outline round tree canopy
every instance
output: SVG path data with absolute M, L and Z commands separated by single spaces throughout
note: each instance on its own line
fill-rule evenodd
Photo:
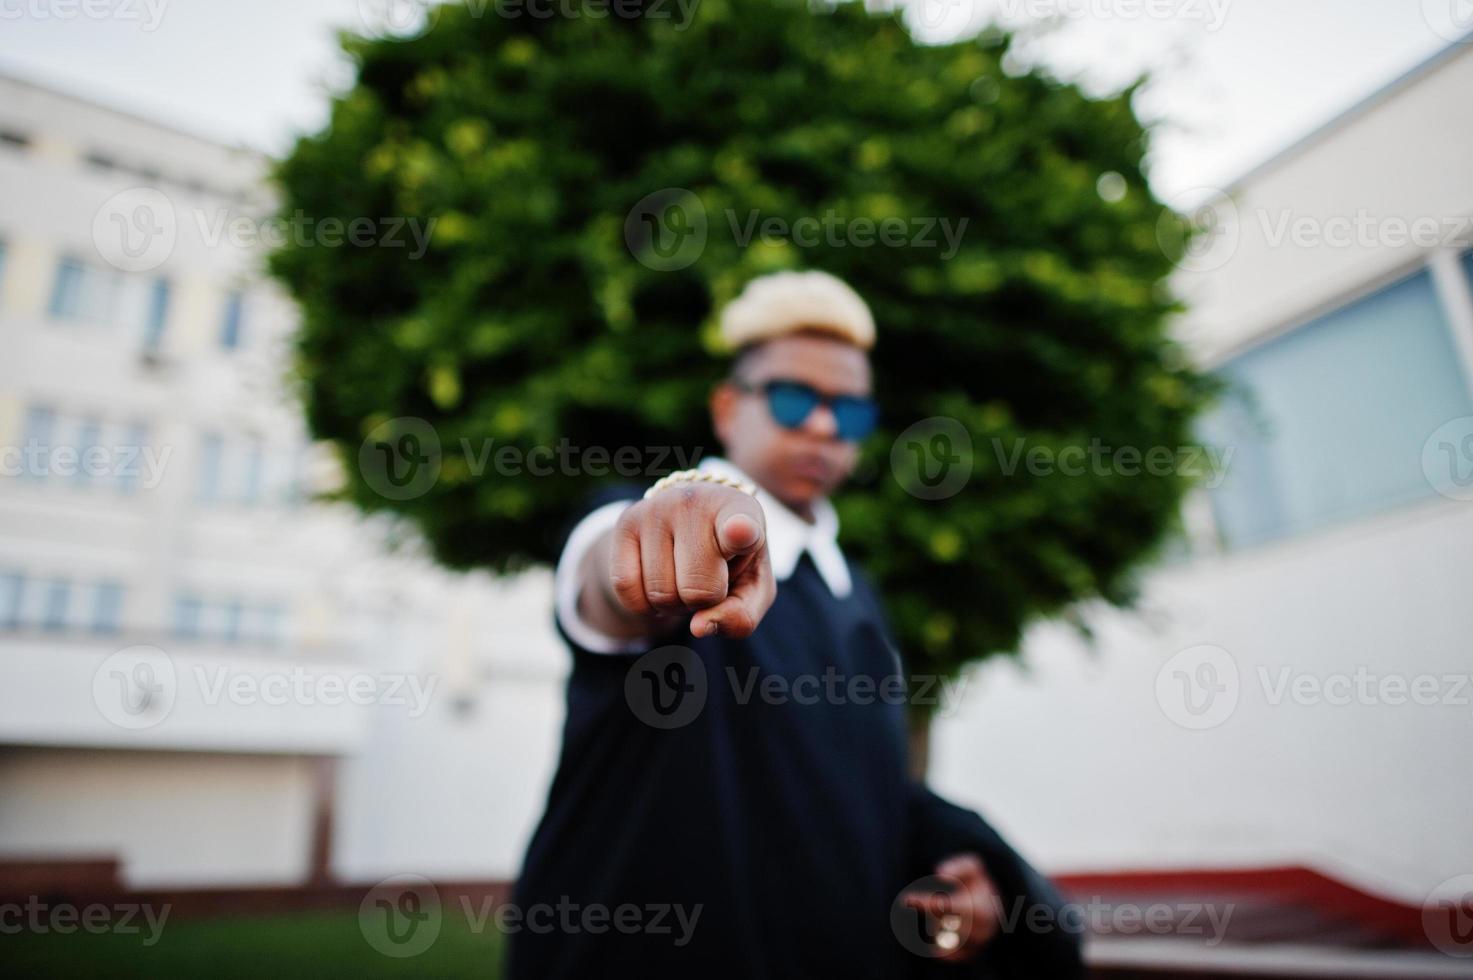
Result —
M 1191 473 L 1191 422 L 1211 390 L 1168 337 L 1170 259 L 1157 240 L 1161 208 L 1141 173 L 1147 133 L 1132 111 L 1130 90 L 1105 99 L 1012 64 L 1001 32 L 946 45 L 917 44 L 899 19 L 846 4 L 822 12 L 788 0 L 609 3 L 567 1 L 551 18 L 487 1 L 441 8 L 420 37 L 344 41 L 357 66 L 356 85 L 333 100 L 330 125 L 299 142 L 279 167 L 282 216 L 315 228 L 341 221 L 342 244 L 298 239 L 272 255 L 272 269 L 302 307 L 296 366 L 311 432 L 339 446 L 348 476 L 344 495 L 362 508 L 409 518 L 447 566 L 508 571 L 551 561 L 569 516 L 606 480 L 646 481 L 718 451 L 705 407 L 709 390 L 727 368 L 715 347 L 715 314 L 755 275 L 779 269 L 823 269 L 848 281 L 872 306 L 881 431 L 866 443 L 858 479 L 838 498 L 844 544 L 877 582 L 913 670 L 953 670 L 966 660 L 1015 649 L 1024 624 L 1086 598 L 1126 601 L 1132 574 L 1169 533 Z

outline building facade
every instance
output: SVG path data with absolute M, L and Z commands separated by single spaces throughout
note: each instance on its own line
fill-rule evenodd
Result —
M 1198 358 L 1231 384 L 1230 394 L 1203 427 L 1203 439 L 1225 454 L 1224 476 L 1187 508 L 1188 548 L 1147 578 L 1137 611 L 1088 610 L 1094 643 L 1058 623 L 1038 626 L 1027 637 L 1022 663 L 989 663 L 972 675 L 969 696 L 937 727 L 932 772 L 940 786 L 991 814 L 1022 846 L 1055 871 L 1126 871 L 1303 866 L 1410 906 L 1421 906 L 1450 880 L 1473 872 L 1473 786 L 1462 758 L 1473 726 L 1473 648 L 1467 617 L 1473 525 L 1473 151 L 1473 44 L 1449 49 L 1225 189 L 1203 189 L 1198 224 L 1206 233 L 1189 253 L 1175 283 L 1190 307 L 1179 328 Z
M 292 885 L 330 876 L 354 880 L 407 871 L 472 878 L 512 874 L 554 752 L 560 655 L 547 624 L 525 610 L 548 607 L 545 577 L 503 584 L 439 571 L 381 524 L 314 498 L 334 485 L 335 461 L 309 442 L 290 392 L 287 352 L 295 311 L 261 274 L 270 202 L 263 192 L 266 160 L 15 79 L 0 82 L 0 448 L 0 861 L 118 858 L 123 883 L 133 886 Z

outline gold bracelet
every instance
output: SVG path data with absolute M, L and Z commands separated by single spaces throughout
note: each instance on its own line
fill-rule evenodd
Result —
M 753 484 L 707 471 L 691 469 L 673 472 L 661 478 L 645 491 L 644 498 L 648 499 L 661 490 L 671 485 L 683 483 L 706 482 L 729 487 L 755 497 L 756 488 Z

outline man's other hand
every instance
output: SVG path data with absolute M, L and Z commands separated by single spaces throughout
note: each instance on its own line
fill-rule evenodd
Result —
M 904 905 L 923 911 L 940 925 L 937 935 L 937 958 L 946 962 L 962 963 L 973 959 L 996 934 L 1000 926 L 1000 897 L 979 856 L 971 852 L 949 857 L 936 866 L 935 875 L 951 886 L 950 890 L 911 891 L 904 895 Z M 941 939 L 949 934 L 952 939 Z

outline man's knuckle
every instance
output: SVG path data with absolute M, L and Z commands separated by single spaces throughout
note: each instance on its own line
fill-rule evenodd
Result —
M 726 589 L 720 582 L 714 580 L 688 582 L 682 581 L 679 590 L 680 597 L 685 604 L 689 605 L 704 606 L 713 605 L 726 597 Z

